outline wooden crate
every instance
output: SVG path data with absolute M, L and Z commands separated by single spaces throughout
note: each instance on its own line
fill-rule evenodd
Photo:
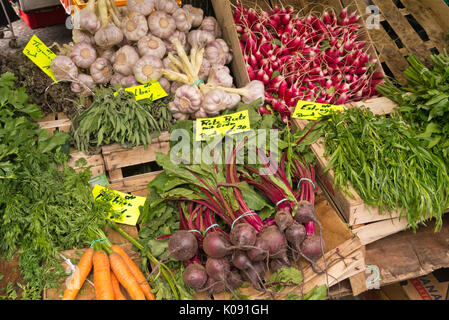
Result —
M 91 167 L 90 169 L 92 177 L 106 173 L 102 155 L 100 154 L 91 155 L 87 155 L 80 151 L 78 151 L 72 148 L 70 151 L 71 158 L 68 160 L 68 164 L 76 170 L 80 170 L 76 163 L 80 158 L 84 158 L 87 161 L 86 166 Z M 40 125 L 40 128 L 47 130 L 52 136 L 55 131 L 59 131 L 70 132 L 71 124 L 71 120 L 63 113 L 59 113 L 55 114 L 51 113 L 35 121 Z
M 102 147 L 102 154 L 108 178 L 111 184 L 108 187 L 115 190 L 142 196 L 146 196 L 148 192 L 147 186 L 149 182 L 153 180 L 161 171 L 156 171 L 128 176 L 124 176 L 124 169 L 133 166 L 140 166 L 148 164 L 156 160 L 156 153 L 168 153 L 170 148 L 169 143 L 170 136 L 168 132 L 162 132 L 159 138 L 153 140 L 152 144 L 146 147 L 142 146 L 127 149 L 118 144 L 114 144 Z
M 325 285 L 331 288 L 330 292 L 337 290 L 342 282 L 356 275 L 365 271 L 365 248 L 357 237 L 353 235 L 321 192 L 319 192 L 316 199 L 315 208 L 317 217 L 323 228 L 323 237 L 326 249 L 325 256 L 325 260 L 327 265 L 328 275 L 324 274 L 318 274 L 313 271 L 309 263 L 302 262 L 304 274 L 304 284 L 303 289 L 305 293 L 311 290 L 316 286 Z M 289 293 L 295 293 L 301 296 L 301 286 L 290 287 L 286 288 L 274 297 L 270 297 L 265 293 L 257 290 L 248 285 L 238 290 L 243 294 L 248 296 L 252 300 L 268 298 L 278 300 L 285 299 Z M 215 300 L 224 300 L 231 299 L 232 295 L 228 292 L 224 292 L 213 296 Z M 322 257 L 317 262 L 320 267 L 324 267 L 324 261 Z M 268 272 L 264 280 L 268 280 L 270 275 Z M 316 230 L 320 230 L 317 226 Z
M 320 185 L 326 193 L 334 207 L 340 212 L 352 230 L 360 239 L 363 245 L 371 243 L 377 240 L 406 229 L 408 221 L 404 218 L 399 220 L 399 213 L 394 212 L 390 213 L 385 212 L 381 215 L 377 207 L 367 206 L 350 184 L 348 190 L 353 194 L 353 197 L 348 197 L 341 189 L 334 189 L 333 185 L 334 179 L 334 174 L 332 169 L 323 174 L 323 170 L 328 166 L 328 160 L 324 156 L 325 150 L 321 139 L 312 145 L 311 148 L 317 158 L 316 168 L 317 170 L 317 179 Z M 363 101 L 345 104 L 345 107 L 350 108 L 365 106 L 371 110 L 374 114 L 389 114 L 397 105 L 388 98 L 380 97 Z M 293 122 L 296 127 L 300 129 L 304 128 L 308 122 L 308 120 L 295 119 Z

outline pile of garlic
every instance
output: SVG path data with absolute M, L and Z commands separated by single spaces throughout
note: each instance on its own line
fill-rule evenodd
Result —
M 91 94 L 97 86 L 115 85 L 129 87 L 154 81 L 158 81 L 166 92 L 175 94 L 175 99 L 170 105 L 174 118 L 184 120 L 216 115 L 224 109 L 232 109 L 242 100 L 247 104 L 260 98 L 264 102 L 264 87 L 261 81 L 253 81 L 244 88 L 239 89 L 234 87 L 230 70 L 227 66 L 233 59 L 229 45 L 222 38 L 222 31 L 216 19 L 211 16 L 204 16 L 203 10 L 186 4 L 181 7 L 175 0 L 128 0 L 126 6 L 117 8 L 113 0 L 89 0 L 85 8 L 72 14 L 73 32 L 73 42 L 53 60 L 51 67 L 57 81 L 72 81 L 72 91 L 85 95 Z

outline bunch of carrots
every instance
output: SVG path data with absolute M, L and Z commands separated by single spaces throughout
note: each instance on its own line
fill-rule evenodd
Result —
M 122 287 L 124 288 L 132 300 L 155 300 L 155 297 L 151 290 L 151 288 L 141 270 L 121 247 L 117 245 L 112 245 L 106 238 L 106 241 L 95 241 L 91 247 L 87 249 L 81 258 L 76 269 L 63 294 L 62 300 L 74 300 L 93 268 L 94 287 L 95 289 L 96 300 L 127 300 L 126 296 L 123 294 Z

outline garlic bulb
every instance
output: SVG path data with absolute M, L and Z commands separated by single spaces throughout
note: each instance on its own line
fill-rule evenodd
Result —
M 193 118 L 196 119 L 201 118 L 205 118 L 209 117 L 208 113 L 202 108 L 199 109 L 199 110 L 194 113 Z
M 150 34 L 149 35 L 142 37 L 137 43 L 138 51 L 140 55 L 141 56 L 148 55 L 152 55 L 157 57 L 161 59 L 165 56 L 166 52 L 166 47 L 163 41 L 159 38 Z
M 157 57 L 151 55 L 147 55 L 139 59 L 136 63 L 133 68 L 134 75 L 137 81 L 143 84 L 147 83 L 153 80 L 158 80 L 162 75 L 161 70 L 163 69 L 163 65 L 161 59 Z
M 95 33 L 95 41 L 98 46 L 104 48 L 111 47 L 115 45 L 120 44 L 124 38 L 124 36 L 122 32 L 115 24 L 111 22 L 106 25 L 106 26 L 101 28 L 100 30 Z
M 165 12 L 161 11 L 157 11 L 153 13 L 148 17 L 148 24 L 150 32 L 154 35 L 162 39 L 168 39 L 173 33 L 176 29 L 176 24 L 174 19 L 170 15 Z
M 190 47 L 202 48 L 206 46 L 209 43 L 214 42 L 215 38 L 212 33 L 202 30 L 195 29 L 197 30 L 195 30 L 190 31 L 187 35 L 187 42 L 192 46 Z
M 167 94 L 168 93 L 170 92 L 171 85 L 169 80 L 164 77 L 161 77 L 158 81 L 159 83 Z
M 165 12 L 169 14 L 173 14 L 179 7 L 179 6 L 176 1 L 177 0 L 155 0 L 154 6 L 157 11 L 161 11 Z
M 92 35 L 88 31 L 84 31 L 79 29 L 73 29 L 72 34 L 72 39 L 75 44 L 81 42 L 86 42 L 90 44 L 95 44 L 95 41 Z
M 170 102 L 169 107 L 171 111 L 175 110 L 181 113 L 191 114 L 195 112 L 200 108 L 202 104 L 203 98 L 201 91 L 195 86 L 183 85 L 176 90 L 174 101 Z
M 222 32 L 220 27 L 217 21 L 214 17 L 210 16 L 208 16 L 204 18 L 199 28 L 201 30 L 207 31 L 211 33 L 212 33 L 215 38 L 218 38 L 222 36 Z
M 114 71 L 121 74 L 125 76 L 133 75 L 133 68 L 134 66 L 140 58 L 133 46 L 125 45 L 116 52 L 114 65 L 113 66 Z
M 213 41 L 209 43 L 208 43 L 205 49 L 204 57 L 213 65 L 214 64 L 224 65 L 231 61 L 232 60 L 232 56 L 229 51 L 230 51 L 228 46 L 224 40 L 220 39 L 217 39 Z
M 71 86 L 71 90 L 76 93 L 81 93 L 85 95 L 91 94 L 91 91 L 94 90 L 96 85 L 93 79 L 90 75 L 84 74 L 79 74 L 77 78 L 78 82 L 72 82 Z
M 168 38 L 168 42 L 166 39 L 164 42 L 168 52 L 174 52 L 175 50 L 174 46 L 172 42 L 175 39 L 179 40 L 179 41 L 184 48 L 185 51 L 188 52 L 190 51 L 190 46 L 187 42 L 187 38 L 186 33 L 182 32 L 178 30 L 175 30 L 172 35 Z
M 72 47 L 71 58 L 75 65 L 81 68 L 85 69 L 89 68 L 92 63 L 97 59 L 97 53 L 93 46 L 90 44 L 86 42 L 79 42 Z
M 130 75 L 122 78 L 120 82 L 122 86 L 126 87 L 131 87 L 140 85 L 136 79 L 135 79 L 134 75 Z
M 210 115 L 215 115 L 219 114 L 223 110 L 228 109 L 229 105 L 231 104 L 232 100 L 229 94 L 224 91 L 220 89 L 211 89 L 204 97 L 204 101 L 202 107 L 205 112 Z
M 177 29 L 182 32 L 188 32 L 192 27 L 192 18 L 189 11 L 182 8 L 178 8 L 172 15 L 172 17 L 175 21 Z
M 78 7 L 75 6 L 75 10 L 71 17 L 71 22 L 75 29 L 85 30 L 93 34 L 99 30 L 101 26 L 101 22 L 95 12 L 95 0 L 89 0 L 85 7 L 81 10 L 78 10 Z
M 254 80 L 249 83 L 243 88 L 242 101 L 247 104 L 251 103 L 259 99 L 259 98 L 262 99 L 261 102 L 263 104 L 265 100 L 265 88 L 264 83 L 258 80 Z
M 173 81 L 171 83 L 170 89 L 170 93 L 175 94 L 177 89 L 185 84 L 181 83 L 183 82 Z
M 137 12 L 131 12 L 125 16 L 122 22 L 122 31 L 127 40 L 132 41 L 137 41 L 146 35 L 148 31 L 148 25 L 147 20 L 145 16 Z
M 64 56 L 56 56 L 52 61 L 50 65 L 51 70 L 52 70 L 55 77 L 58 81 L 72 80 L 77 79 L 78 75 L 78 69 L 74 62 L 72 61 L 70 57 Z
M 112 77 L 113 71 L 112 65 L 111 64 L 107 59 L 103 58 L 97 58 L 97 59 L 90 67 L 90 74 L 95 82 L 96 83 L 101 84 L 105 84 L 109 82 Z
M 98 48 L 97 50 L 99 57 L 104 58 L 111 62 L 112 65 L 115 61 L 116 55 L 116 50 L 113 48 L 101 49 L 103 48 Z
M 186 120 L 190 119 L 189 118 L 189 114 L 179 113 L 181 112 L 175 112 L 177 113 L 173 113 L 172 116 L 175 119 L 179 121 Z M 169 106 L 169 109 L 171 112 L 170 108 Z
M 203 20 L 204 15 L 204 11 L 200 8 L 193 7 L 192 5 L 188 4 L 187 4 L 182 7 L 182 8 L 190 12 L 190 15 L 192 19 L 192 28 L 195 28 L 200 26 Z
M 217 86 L 219 86 L 231 88 L 233 85 L 233 78 L 230 73 L 230 69 L 228 67 L 221 65 L 216 64 L 211 67 L 210 70 L 207 82 L 208 85 Z
M 205 58 L 203 58 L 202 63 L 199 70 L 198 76 L 200 80 L 205 81 L 208 79 L 210 73 L 211 67 L 211 65 L 209 61 Z
M 151 14 L 154 8 L 154 0 L 128 0 L 126 6 L 129 12 L 136 12 L 141 14 L 145 16 L 147 16 Z

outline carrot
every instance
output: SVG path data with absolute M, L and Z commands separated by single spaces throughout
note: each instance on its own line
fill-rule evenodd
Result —
M 62 300 L 75 300 L 78 293 L 89 274 L 92 268 L 94 251 L 93 248 L 89 248 L 89 249 L 85 251 L 80 260 L 74 273 L 72 278 L 66 288 L 63 295 Z
M 130 296 L 133 300 L 146 300 L 145 296 L 139 285 L 137 281 L 131 272 L 123 259 L 119 254 L 115 252 L 110 252 L 109 257 L 111 267 L 118 280 L 127 291 Z
M 111 275 L 111 270 L 109 261 L 108 256 L 105 251 L 101 250 L 96 250 L 93 256 L 94 282 L 95 292 L 97 300 L 115 300 L 114 292 L 112 284 Z
M 117 278 L 113 272 L 111 272 L 112 285 L 114 290 L 115 300 L 127 300 L 125 296 L 123 294 L 121 290 L 119 280 L 118 282 Z
M 143 292 L 148 300 L 155 300 L 155 295 L 151 292 L 151 288 L 146 279 L 144 275 L 140 269 L 129 256 L 120 246 L 116 245 L 112 245 L 111 249 L 115 252 L 119 254 L 123 259 L 140 286 Z

